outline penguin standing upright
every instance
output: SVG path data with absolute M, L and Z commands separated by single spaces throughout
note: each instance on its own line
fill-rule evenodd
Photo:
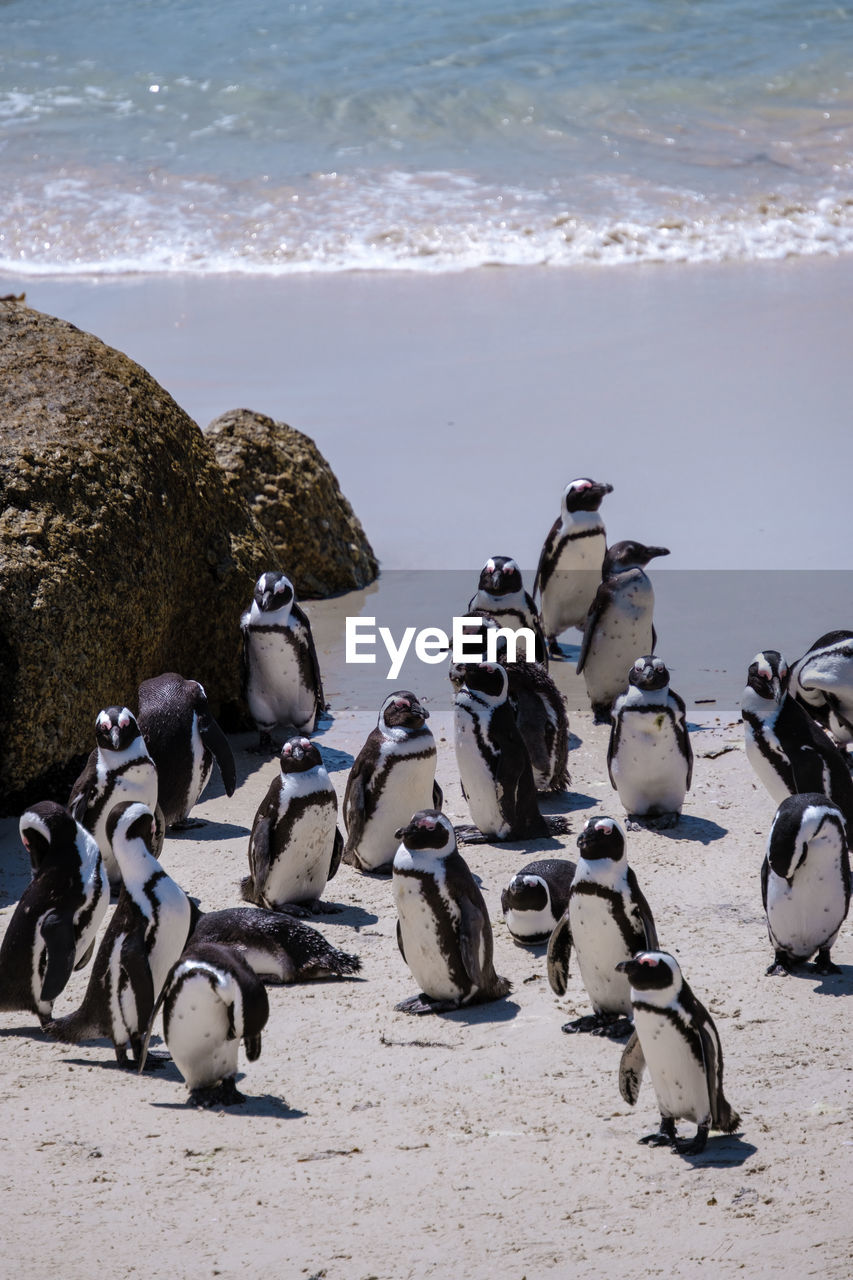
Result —
M 250 874 L 242 882 L 243 897 L 254 904 L 298 915 L 334 912 L 339 909 L 319 901 L 326 884 L 337 873 L 344 843 L 337 827 L 337 797 L 317 747 L 306 737 L 292 737 L 282 746 L 280 768 L 254 818 L 248 851 Z
M 584 1032 L 616 1038 L 630 1032 L 631 1000 L 630 983 L 617 968 L 622 961 L 630 959 L 637 951 L 658 946 L 653 915 L 626 858 L 624 833 L 618 823 L 608 816 L 589 818 L 577 841 L 580 854 L 566 909 L 551 935 L 548 950 L 548 976 L 551 987 L 560 997 L 566 992 L 571 950 L 574 945 L 582 980 L 595 1012 L 565 1024 L 562 1029 L 568 1033 Z
M 260 577 L 255 586 L 252 605 L 241 617 L 243 644 L 243 692 L 250 711 L 259 731 L 258 751 L 273 751 L 272 731 L 277 727 L 303 734 L 314 733 L 325 706 L 321 676 L 309 619 L 296 601 L 292 582 L 281 572 L 267 572 Z
M 183 950 L 192 929 L 195 909 L 182 889 L 165 873 L 152 852 L 155 837 L 153 812 L 143 804 L 122 802 L 111 811 L 106 828 L 121 872 L 123 890 L 96 955 L 82 1005 L 73 1013 L 46 1023 L 45 1031 L 58 1040 L 75 1043 L 91 1038 L 108 1037 L 113 1041 L 117 1062 L 125 1067 L 129 1049 L 137 1066 L 141 1062 L 143 1037 L 169 971 Z
M 825 728 L 829 730 L 840 744 L 847 746 L 853 742 L 853 630 L 837 630 L 821 636 L 791 667 L 789 688 L 798 702 Z
M 149 752 L 134 715 L 127 707 L 110 706 L 97 715 L 95 727 L 96 746 L 71 790 L 68 805 L 71 815 L 93 834 L 98 843 L 112 888 L 117 890 L 121 883 L 120 871 L 107 834 L 107 825 L 110 812 L 118 803 L 142 803 L 155 812 L 154 846 L 158 854 L 162 847 L 165 825 L 158 803 L 158 778 L 156 766 Z
M 261 1055 L 262 1033 L 269 1017 L 269 1002 L 263 982 L 239 953 L 227 947 L 209 942 L 191 942 L 170 972 L 157 1004 L 163 1006 L 163 1034 L 165 1043 L 190 1092 L 189 1104 L 205 1108 L 242 1104 L 247 1099 L 236 1088 L 239 1043 L 243 1042 L 248 1060 L 253 1062 Z M 138 1069 L 142 1072 L 157 1008 L 152 1013 Z
M 757 655 L 749 667 L 747 682 L 742 699 L 742 711 L 747 759 L 778 806 L 790 794 L 813 792 L 823 794 L 835 802 L 843 813 L 848 831 L 853 829 L 853 780 L 844 758 L 825 733 L 805 710 L 787 691 L 789 672 L 784 659 L 778 651 L 766 650 Z
M 427 807 L 440 810 L 443 802 L 442 791 L 435 779 L 436 753 L 435 738 L 426 723 L 429 713 L 421 704 L 415 694 L 407 690 L 399 690 L 387 696 L 380 709 L 378 721 L 355 760 L 347 781 L 343 807 L 347 836 L 343 854 L 343 861 L 364 871 L 390 870 L 399 843 L 395 832 L 408 822 L 413 813 Z
M 500 664 L 480 663 L 465 666 L 465 679 L 455 696 L 455 749 L 462 787 L 474 823 L 485 838 L 497 840 L 528 839 L 548 835 L 548 827 L 539 809 L 530 760 L 508 699 L 508 676 Z
M 830 950 L 848 913 L 851 893 L 851 873 L 844 819 L 839 807 L 819 792 L 791 795 L 783 800 L 773 820 L 761 873 L 762 901 L 765 909 L 769 936 L 775 951 L 775 961 L 767 970 L 768 975 L 785 975 L 818 953 L 814 971 L 823 974 L 837 974 L 842 971 L 831 961 Z
M 567 859 L 552 858 L 534 861 L 525 865 L 514 875 L 501 895 L 501 905 L 508 930 L 515 941 L 521 945 L 532 946 L 547 942 L 553 930 L 566 908 L 576 869 L 575 864 Z
M 615 701 L 612 714 L 612 726 L 607 759 L 610 779 L 628 815 L 629 829 L 641 824 L 660 829 L 676 826 L 692 777 L 693 755 L 687 728 L 685 703 L 669 686 L 669 673 L 661 658 L 650 655 L 637 658 L 628 675 L 629 689 Z
M 50 1019 L 54 1001 L 67 984 L 73 970 L 83 968 L 91 957 L 96 934 L 109 902 L 109 883 L 96 840 L 63 806 L 49 800 L 32 805 L 21 817 L 19 825 L 21 839 L 29 855 L 33 876 L 15 909 L 0 946 L 0 1009 L 35 1012 L 43 1025 Z
M 509 557 L 495 556 L 488 560 L 481 571 L 476 595 L 469 601 L 468 609 L 486 614 L 493 618 L 499 627 L 513 629 L 526 628 L 533 632 L 535 640 L 534 654 L 528 654 L 526 646 L 519 642 L 518 651 L 519 661 L 528 658 L 541 663 L 547 668 L 548 656 L 538 610 L 532 597 L 525 591 L 521 573 L 515 560 Z
M 493 963 L 493 936 L 486 903 L 466 862 L 458 852 L 453 827 L 448 818 L 437 811 L 419 811 L 397 835 L 402 842 L 394 859 L 392 885 L 398 915 L 397 936 L 400 953 L 423 991 L 395 1006 L 400 1011 L 416 1015 L 443 1012 L 467 1005 L 499 999 L 512 989 L 508 980 L 497 975 Z
M 181 829 L 199 825 L 201 820 L 188 818 L 191 811 L 210 780 L 214 759 L 218 765 L 227 796 L 233 795 L 236 785 L 236 772 L 233 754 L 227 739 L 210 711 L 204 688 L 200 683 L 170 672 L 145 681 L 139 686 L 138 697 L 139 708 L 138 725 L 157 770 L 159 783 L 158 800 L 166 826 Z
M 611 706 L 615 700 L 627 687 L 629 671 L 637 656 L 654 652 L 656 637 L 653 623 L 654 593 L 651 582 L 644 570 L 650 559 L 670 554 L 667 548 L 643 545 L 633 540 L 615 543 L 606 553 L 602 569 L 602 578 L 587 617 L 577 671 L 584 676 L 596 723 L 609 723 Z
M 668 1145 L 681 1154 L 700 1154 L 705 1148 L 710 1127 L 731 1134 L 741 1125 L 723 1092 L 723 1054 L 714 1021 L 683 978 L 676 960 L 668 953 L 649 949 L 617 966 L 630 980 L 635 1031 L 625 1047 L 620 1064 L 619 1085 L 622 1098 L 632 1106 L 637 1100 L 644 1069 L 647 1064 L 661 1116 L 660 1129 L 639 1140 L 651 1145 Z M 692 1120 L 698 1125 L 694 1140 L 678 1141 L 675 1124 L 678 1119 Z
M 562 656 L 556 637 L 571 627 L 584 628 L 586 617 L 602 577 L 602 567 L 606 549 L 606 531 L 598 509 L 603 499 L 614 487 L 584 477 L 573 480 L 564 491 L 561 503 L 561 513 L 549 532 L 540 555 L 533 594 L 539 593 L 542 628 L 552 656 Z

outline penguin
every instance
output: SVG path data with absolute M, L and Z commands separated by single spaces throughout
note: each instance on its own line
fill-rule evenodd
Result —
M 141 1062 L 143 1038 L 158 997 L 173 964 L 177 961 L 190 935 L 196 910 L 182 889 L 161 868 L 153 852 L 155 837 L 155 814 L 144 804 L 123 802 L 111 810 L 106 827 L 121 873 L 123 885 L 120 897 L 97 952 L 83 1002 L 75 1012 L 47 1023 L 44 1030 L 55 1039 L 75 1043 L 92 1038 L 107 1037 L 112 1040 L 119 1066 L 126 1067 L 128 1049 L 137 1065 Z M 150 1065 L 160 1065 L 155 1058 Z
M 547 959 L 549 983 L 558 996 L 565 995 L 572 945 L 575 949 L 581 977 L 595 1012 L 565 1024 L 561 1029 L 567 1033 L 587 1032 L 617 1039 L 631 1032 L 631 1001 L 629 981 L 618 971 L 620 963 L 631 958 L 637 951 L 657 948 L 657 935 L 652 913 L 626 857 L 624 834 L 618 822 L 607 816 L 589 818 L 577 841 L 581 855 L 569 894 L 568 906 L 551 934 Z
M 66 808 L 49 800 L 32 805 L 20 818 L 19 829 L 22 842 L 30 858 L 33 876 L 15 909 L 0 946 L 0 1009 L 7 1011 L 19 1010 L 35 1013 L 43 1025 L 51 1019 L 54 1000 L 64 989 L 74 969 L 81 969 L 89 962 L 94 948 L 95 936 L 109 904 L 109 883 L 96 839 L 73 819 Z
M 269 753 L 273 750 L 272 732 L 277 727 L 303 734 L 313 733 L 326 706 L 318 660 L 308 617 L 297 603 L 292 583 L 282 572 L 266 572 L 256 582 L 252 605 L 241 617 L 243 645 L 243 694 L 259 732 L 258 752 Z
M 533 599 L 524 589 L 521 573 L 514 559 L 503 556 L 495 556 L 488 559 L 480 573 L 477 592 L 469 602 L 468 609 L 482 612 L 493 618 L 499 627 L 512 629 L 527 628 L 533 632 L 535 639 L 534 653 L 529 655 L 525 644 L 519 642 L 518 651 L 519 660 L 534 660 L 548 667 L 548 655 L 538 610 Z
M 537 838 L 548 834 L 548 826 L 539 810 L 530 759 L 519 732 L 508 698 L 508 678 L 505 669 L 497 663 L 466 664 L 464 681 L 455 697 L 455 749 L 462 787 L 474 824 L 487 840 L 520 840 Z
M 246 1098 L 236 1087 L 239 1043 L 243 1042 L 248 1061 L 253 1062 L 260 1056 L 263 1030 L 269 1018 L 269 1001 L 262 981 L 239 952 L 215 943 L 194 941 L 189 944 L 169 974 L 147 1030 L 138 1071 L 144 1070 L 153 1023 L 161 1002 L 163 1010 L 163 1036 L 168 1049 L 189 1090 L 189 1104 L 202 1108 L 223 1107 L 245 1103 Z
M 547 942 L 554 928 L 565 910 L 576 868 L 574 863 L 566 859 L 545 859 L 527 864 L 516 873 L 501 894 L 501 906 L 508 929 L 515 942 L 521 945 L 532 946 Z
M 392 887 L 398 915 L 397 936 L 400 953 L 423 991 L 394 1006 L 399 1011 L 411 1014 L 439 1013 L 501 998 L 512 990 L 508 979 L 498 976 L 493 966 L 493 937 L 487 906 L 468 865 L 458 852 L 454 830 L 448 818 L 434 809 L 417 812 L 397 834 L 401 843 L 393 862 Z
M 95 725 L 96 746 L 71 790 L 68 807 L 73 817 L 94 835 L 100 849 L 111 887 L 118 890 L 121 883 L 120 871 L 106 832 L 109 815 L 115 805 L 122 802 L 140 802 L 156 813 L 155 846 L 158 856 L 162 846 L 165 824 L 158 809 L 158 778 L 156 766 L 148 750 L 133 713 L 126 707 L 110 706 L 99 712 Z
M 767 970 L 767 975 L 778 976 L 786 975 L 817 953 L 814 969 L 819 974 L 839 974 L 842 970 L 831 961 L 830 950 L 848 913 L 851 893 L 851 873 L 844 818 L 838 806 L 821 793 L 804 793 L 786 797 L 778 808 L 769 833 L 761 874 L 761 889 L 770 940 L 775 950 L 775 961 Z
M 645 825 L 656 829 L 666 829 L 677 825 L 686 793 L 692 782 L 693 754 L 687 727 L 685 703 L 669 686 L 669 672 L 663 660 L 651 654 L 635 660 L 628 675 L 629 688 L 614 702 L 607 758 L 609 777 L 627 813 L 629 830 Z
M 254 818 L 248 849 L 250 874 L 241 882 L 244 900 L 257 905 L 297 915 L 338 912 L 339 908 L 319 901 L 326 884 L 336 874 L 341 860 L 344 840 L 337 828 L 337 797 L 317 747 L 308 738 L 297 736 L 287 740 L 281 749 L 279 775 L 274 779 Z
M 602 567 L 606 550 L 606 532 L 599 510 L 603 498 L 613 490 L 613 486 L 584 477 L 573 480 L 565 489 L 561 501 L 561 513 L 549 532 L 540 555 L 533 593 L 539 597 L 542 628 L 552 657 L 563 657 L 556 637 L 573 626 L 583 631 L 586 617 L 602 578 Z
M 766 650 L 757 655 L 750 666 L 741 705 L 744 728 L 746 755 L 758 777 L 778 806 L 789 794 L 815 792 L 827 796 L 841 809 L 848 830 L 853 830 L 853 780 L 844 758 L 825 732 L 787 691 L 789 675 L 787 664 L 779 651 Z
M 358 973 L 363 965 L 359 956 L 344 952 L 335 947 L 315 928 L 286 914 L 255 907 L 237 907 L 202 914 L 191 936 L 191 943 L 214 943 L 238 952 L 266 984 L 288 984 L 322 978 L 349 977 Z
M 204 688 L 200 683 L 170 672 L 142 682 L 138 692 L 138 725 L 157 770 L 159 782 L 158 801 L 167 827 L 180 830 L 204 824 L 201 819 L 191 819 L 189 815 L 208 783 L 215 760 L 219 768 L 227 796 L 232 796 L 236 786 L 236 769 L 233 755 L 227 739 L 210 712 Z
M 607 551 L 602 568 L 602 578 L 587 616 L 576 673 L 584 675 L 595 723 L 609 723 L 612 703 L 627 687 L 629 669 L 638 655 L 652 653 L 657 645 L 653 622 L 654 594 L 651 581 L 643 570 L 651 559 L 669 554 L 668 548 L 646 545 L 633 541 L 617 542 Z
M 342 860 L 362 871 L 389 873 L 398 844 L 395 833 L 417 811 L 426 807 L 441 810 L 444 796 L 435 778 L 436 748 L 434 736 L 426 724 L 429 714 L 415 694 L 407 690 L 398 690 L 387 697 L 380 708 L 377 725 L 371 732 L 352 766 L 345 790 L 343 813 L 347 834 Z
M 699 1155 L 705 1148 L 710 1127 L 731 1134 L 740 1126 L 740 1120 L 723 1093 L 723 1054 L 714 1021 L 684 980 L 676 960 L 669 954 L 652 948 L 618 964 L 618 968 L 630 981 L 635 1030 L 622 1053 L 618 1083 L 621 1095 L 630 1106 L 636 1103 L 645 1066 L 647 1065 L 661 1115 L 660 1129 L 640 1139 L 641 1144 L 668 1145 L 681 1155 Z M 676 1130 L 677 1119 L 691 1120 L 697 1124 L 697 1133 L 691 1141 L 679 1141 Z
M 838 743 L 846 747 L 853 743 L 853 630 L 838 630 L 823 635 L 791 666 L 789 687 L 796 699 L 822 727 L 830 731 Z
M 498 635 L 495 648 L 496 659 L 507 671 L 510 702 L 521 737 L 528 751 L 537 791 L 549 793 L 567 790 L 571 781 L 568 762 L 570 728 L 565 699 L 547 670 L 540 663 L 508 662 L 506 638 Z M 469 661 L 488 661 L 486 635 L 489 630 L 497 630 L 497 624 L 490 616 L 474 613 L 464 616 L 471 621 L 466 627 L 465 652 L 471 655 Z M 457 693 L 464 682 L 466 664 L 451 661 L 448 675 Z

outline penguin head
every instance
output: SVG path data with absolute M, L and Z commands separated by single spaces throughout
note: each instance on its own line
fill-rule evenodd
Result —
M 478 585 L 478 590 L 485 592 L 492 596 L 500 596 L 509 595 L 522 591 L 523 586 L 521 573 L 515 560 L 509 557 L 501 556 L 489 557 L 481 572 Z
M 625 852 L 625 835 L 619 823 L 611 817 L 602 815 L 588 819 L 577 840 L 577 844 L 583 858 L 587 861 L 607 860 L 614 862 L 621 860 Z
M 540 876 L 534 873 L 527 873 L 522 869 L 512 878 L 502 896 L 502 906 L 505 914 L 507 910 L 539 912 L 544 910 L 550 905 L 550 893 L 546 881 Z
M 281 774 L 301 773 L 309 771 L 322 765 L 323 761 L 318 748 L 307 738 L 299 734 L 289 739 L 283 744 L 280 755 Z
M 378 728 L 391 730 L 398 729 L 413 731 L 422 728 L 429 715 L 428 711 L 421 705 L 416 695 L 409 690 L 400 690 L 388 696 L 383 703 L 379 713 Z
M 680 968 L 672 955 L 661 951 L 645 951 L 636 953 L 632 959 L 618 963 L 615 969 L 627 976 L 633 989 L 646 993 L 653 998 L 655 994 L 667 994 L 667 999 L 681 987 L 682 980 Z
M 505 668 L 498 663 L 481 662 L 464 665 L 464 682 L 462 688 L 476 695 L 479 700 L 490 705 L 498 705 L 506 699 L 508 691 L 508 677 Z
M 648 655 L 639 658 L 635 661 L 629 673 L 628 678 L 630 684 L 644 691 L 656 691 L 667 687 L 669 683 L 669 672 L 663 661 L 654 655 Z
M 96 718 L 95 735 L 98 746 L 106 750 L 121 751 L 129 747 L 133 741 L 141 735 L 136 719 L 127 707 L 112 706 L 102 710 Z
M 456 662 L 451 658 L 448 674 L 454 689 L 458 690 L 464 682 L 466 663 L 474 663 L 488 660 L 487 635 L 489 631 L 499 631 L 498 624 L 492 616 L 482 611 L 474 610 L 462 616 L 463 654 L 466 661 Z M 495 641 L 496 649 L 496 660 L 504 665 L 506 657 L 506 637 L 498 636 Z
M 668 548 L 657 546 L 648 546 L 632 540 L 617 542 L 606 551 L 602 568 L 602 578 L 605 579 L 615 574 L 634 568 L 643 568 L 654 558 L 670 555 Z
M 415 813 L 408 824 L 395 832 L 395 838 L 403 843 L 406 849 L 412 851 L 430 850 L 438 854 L 446 854 L 456 850 L 456 839 L 454 829 L 448 818 L 438 810 L 423 810 Z
M 787 797 L 779 805 L 769 832 L 766 849 L 767 861 L 771 869 L 791 886 L 796 872 L 808 857 L 809 845 L 817 836 L 831 840 L 841 851 L 846 846 L 845 821 L 841 810 L 823 793 L 798 793 Z
M 262 613 L 274 613 L 290 606 L 294 602 L 295 596 L 294 589 L 290 581 L 283 572 L 271 571 L 263 574 L 257 581 L 254 591 L 254 601 Z
M 19 823 L 20 838 L 30 859 L 34 874 L 48 865 L 63 863 L 70 854 L 70 861 L 76 862 L 79 856 L 76 846 L 79 826 L 67 809 L 54 801 L 44 801 L 31 806 L 21 817 Z
M 113 807 L 107 818 L 106 831 L 107 837 L 113 847 L 117 844 L 123 845 L 130 841 L 142 840 L 149 853 L 153 853 L 155 817 L 150 808 L 141 802 L 122 802 Z
M 593 512 L 598 510 L 603 499 L 606 495 L 614 490 L 611 484 L 596 482 L 586 477 L 574 479 L 566 488 L 563 495 L 563 505 L 565 512 L 569 514 L 579 511 Z
M 747 687 L 761 698 L 777 703 L 781 702 L 787 690 L 789 672 L 785 660 L 778 651 L 766 650 L 756 655 L 748 670 Z

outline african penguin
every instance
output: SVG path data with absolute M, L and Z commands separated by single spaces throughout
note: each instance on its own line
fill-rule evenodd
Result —
M 495 556 L 488 559 L 480 573 L 477 592 L 469 602 L 468 609 L 482 612 L 493 618 L 499 627 L 516 630 L 523 627 L 533 632 L 535 640 L 534 652 L 529 655 L 527 645 L 519 640 L 517 651 L 518 661 L 534 660 L 548 666 L 548 657 L 539 614 L 533 599 L 524 589 L 522 576 L 517 564 L 511 557 Z
M 602 578 L 587 616 L 576 673 L 583 674 L 596 723 L 609 723 L 612 703 L 627 687 L 629 670 L 637 656 L 655 651 L 656 637 L 653 623 L 654 593 L 651 582 L 644 570 L 650 559 L 670 554 L 666 548 L 644 545 L 634 541 L 617 542 L 607 551 L 602 568 Z
M 138 725 L 157 770 L 159 782 L 158 801 L 167 826 L 182 829 L 201 824 L 201 820 L 189 818 L 190 811 L 199 799 L 209 780 L 215 760 L 219 768 L 227 796 L 233 795 L 236 785 L 236 771 L 233 755 L 227 739 L 210 711 L 204 689 L 200 683 L 170 672 L 143 682 L 138 691 Z
M 542 628 L 552 656 L 563 656 L 556 638 L 572 626 L 583 630 L 587 614 L 602 578 L 602 566 L 606 549 L 606 532 L 598 509 L 604 497 L 613 490 L 613 486 L 584 477 L 573 480 L 565 489 L 561 501 L 561 513 L 549 532 L 540 555 L 533 594 L 539 593 Z
M 507 671 L 510 702 L 520 734 L 528 751 L 537 792 L 566 791 L 571 781 L 568 768 L 569 723 L 565 699 L 547 670 L 540 663 L 508 662 L 506 639 L 498 635 L 495 645 L 495 658 Z M 487 632 L 499 630 L 490 616 L 474 613 L 465 616 L 466 651 L 472 662 L 489 660 L 486 640 Z M 451 660 L 449 676 L 456 693 L 464 682 L 466 663 L 457 663 Z
M 243 899 L 257 905 L 297 915 L 337 912 L 339 908 L 320 902 L 325 885 L 337 873 L 344 843 L 337 827 L 337 798 L 318 749 L 308 738 L 297 736 L 287 740 L 281 749 L 280 768 L 254 818 L 248 851 L 250 874 L 242 882 Z
M 802 657 L 792 664 L 790 674 L 790 690 L 801 705 L 845 747 L 853 742 L 853 630 L 837 630 L 821 636 Z
M 417 812 L 397 836 L 402 842 L 394 858 L 392 884 L 398 916 L 397 939 L 401 953 L 422 991 L 395 1006 L 400 1011 L 412 1014 L 438 1013 L 504 997 L 512 987 L 507 979 L 496 974 L 493 963 L 493 937 L 487 907 L 470 869 L 458 851 L 454 831 L 448 818 L 434 809 Z
M 132 712 L 126 707 L 111 706 L 102 710 L 96 718 L 95 729 L 96 746 L 71 790 L 68 807 L 73 817 L 93 834 L 99 846 L 112 889 L 120 889 L 120 871 L 106 832 L 108 818 L 113 806 L 123 802 L 140 802 L 156 813 L 155 846 L 158 855 L 162 847 L 165 824 L 158 808 L 158 778 L 156 766 L 149 752 Z
M 648 1145 L 668 1145 L 681 1154 L 698 1155 L 705 1149 L 709 1128 L 732 1134 L 740 1125 L 740 1117 L 734 1112 L 723 1093 L 723 1054 L 714 1021 L 683 978 L 676 960 L 668 953 L 651 949 L 619 963 L 619 969 L 630 981 L 635 1031 L 622 1053 L 619 1077 L 620 1094 L 629 1105 L 636 1104 L 645 1065 L 648 1069 L 661 1116 L 660 1129 L 639 1140 Z M 676 1130 L 677 1119 L 691 1120 L 697 1124 L 697 1133 L 692 1141 L 678 1141 Z
M 853 829 L 853 780 L 844 758 L 825 732 L 787 691 L 788 669 L 784 659 L 777 651 L 766 650 L 757 655 L 750 665 L 742 702 L 746 755 L 755 772 L 778 806 L 790 793 L 822 793 L 836 803 L 843 813 L 847 829 Z
M 831 961 L 830 950 L 848 913 L 851 893 L 851 873 L 844 819 L 839 807 L 819 792 L 791 795 L 783 800 L 773 820 L 761 873 L 761 889 L 770 940 L 775 950 L 775 962 L 766 970 L 769 975 L 784 975 L 806 962 L 816 953 L 815 971 L 822 974 L 837 974 L 842 971 Z
M 76 1012 L 47 1023 L 45 1030 L 56 1039 L 75 1043 L 91 1038 L 108 1037 L 112 1040 L 119 1065 L 126 1066 L 128 1049 L 138 1065 L 142 1056 L 142 1042 L 157 999 L 172 965 L 179 958 L 190 934 L 196 910 L 182 889 L 163 871 L 151 849 L 155 838 L 153 812 L 141 803 L 122 802 L 111 811 L 106 828 L 123 878 L 121 895 L 96 954 L 83 1002 Z
M 331 977 L 347 977 L 357 974 L 361 968 L 361 960 L 357 955 L 346 953 L 333 946 L 318 930 L 288 914 L 257 907 L 237 907 L 202 914 L 191 936 L 191 941 L 217 943 L 237 951 L 266 984 L 287 984 Z
M 508 696 L 508 678 L 505 669 L 497 663 L 466 664 L 464 681 L 455 696 L 455 749 L 462 787 L 474 824 L 486 839 L 497 840 L 529 839 L 547 835 L 548 827 L 538 807 L 535 784 L 528 753 L 517 727 Z
M 628 675 L 629 688 L 615 702 L 612 713 L 612 725 L 607 758 L 610 779 L 627 813 L 629 830 L 642 825 L 662 829 L 676 826 L 692 777 L 693 755 L 687 727 L 684 701 L 669 687 L 669 672 L 661 658 L 648 655 L 636 659 Z
M 343 814 L 347 832 L 342 860 L 362 871 L 381 871 L 389 873 L 399 842 L 394 833 L 408 822 L 414 812 L 427 807 L 441 810 L 443 799 L 442 791 L 435 779 L 436 747 L 434 736 L 426 724 L 429 714 L 413 692 L 399 690 L 387 696 L 380 709 L 377 726 L 372 730 L 353 765 L 348 778 L 344 797 Z
M 243 644 L 243 693 L 259 732 L 258 751 L 273 751 L 272 733 L 277 727 L 291 733 L 310 734 L 314 731 L 325 708 L 325 703 L 318 661 L 309 619 L 296 601 L 293 585 L 282 572 L 266 572 L 256 582 L 252 605 L 241 617 Z
M 616 968 L 639 950 L 657 947 L 656 930 L 651 910 L 627 861 L 624 834 L 615 819 L 605 816 L 589 819 L 577 840 L 580 854 L 566 909 L 551 935 L 548 950 L 548 974 L 551 987 L 561 997 L 566 991 L 572 945 L 574 946 L 581 977 L 595 1012 L 565 1024 L 562 1029 L 568 1033 L 585 1032 L 617 1038 L 629 1033 L 631 1009 L 630 983 Z
M 248 1060 L 255 1061 L 261 1054 L 262 1032 L 269 1017 L 269 1002 L 263 983 L 239 952 L 215 943 L 192 941 L 170 972 L 160 997 L 163 1010 L 163 1039 L 189 1090 L 189 1104 L 205 1108 L 222 1107 L 243 1103 L 247 1099 L 236 1088 L 239 1043 L 243 1042 Z M 138 1070 L 143 1071 L 156 1009 L 152 1013 Z
M 508 930 L 515 941 L 521 945 L 531 946 L 547 942 L 555 926 L 565 910 L 576 868 L 574 863 L 566 859 L 545 859 L 526 864 L 515 874 L 501 894 L 501 905 Z
M 109 883 L 96 840 L 60 805 L 49 800 L 32 805 L 21 817 L 19 825 L 20 837 L 30 859 L 33 877 L 16 906 L 0 946 L 0 1010 L 36 1012 L 42 1025 L 50 1019 L 54 1001 L 66 986 L 73 970 L 85 967 L 92 955 L 96 934 L 109 902 Z

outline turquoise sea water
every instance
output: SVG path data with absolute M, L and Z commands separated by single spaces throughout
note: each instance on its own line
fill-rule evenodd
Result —
M 277 273 L 360 268 L 459 269 L 484 263 L 555 264 L 744 259 L 850 252 L 853 241 L 853 4 L 772 0 L 580 0 L 562 5 L 500 0 L 308 0 L 304 3 L 208 0 L 4 0 L 0 5 L 0 157 L 5 195 L 0 212 L 0 267 L 18 274 L 193 270 Z

